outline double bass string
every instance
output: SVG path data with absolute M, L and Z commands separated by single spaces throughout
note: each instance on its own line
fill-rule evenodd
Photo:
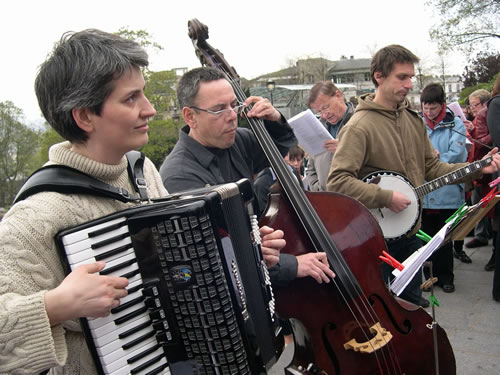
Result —
M 269 160 L 276 172 L 278 179 L 281 177 L 287 181 L 280 181 L 282 187 L 296 187 L 295 191 L 288 191 L 284 189 L 287 196 L 293 206 L 297 213 L 297 205 L 301 206 L 302 210 L 301 215 L 297 215 L 299 219 L 308 233 L 307 228 L 311 227 L 311 223 L 306 223 L 306 217 L 314 222 L 313 226 L 321 229 L 314 232 L 316 234 L 321 233 L 325 235 L 327 229 L 321 230 L 324 226 L 301 189 L 295 184 L 289 171 L 282 160 Z M 379 322 L 376 312 L 371 307 L 361 288 L 352 274 L 344 259 L 338 250 L 327 252 L 327 256 L 335 256 L 335 264 L 341 267 L 342 271 L 348 277 L 344 277 L 350 285 L 346 290 L 350 300 L 354 303 L 356 309 L 359 313 L 363 322 L 370 327 L 368 320 L 370 319 L 375 323 L 375 316 Z M 279 153 L 261 121 L 246 116 L 248 109 L 242 112 L 251 125 L 261 146 L 267 150 L 266 155 L 275 155 Z M 367 342 L 370 342 L 369 335 L 365 330 L 360 322 L 360 319 L 354 311 L 349 302 L 342 289 L 334 277 L 333 282 L 364 335 Z M 218 66 L 218 68 L 224 72 L 231 83 L 239 101 L 244 102 L 246 97 L 238 83 L 226 72 Z M 390 345 L 392 348 L 392 343 L 385 341 L 384 350 L 380 353 L 383 355 L 385 366 L 400 371 L 399 367 L 399 363 L 393 363 L 398 360 L 388 352 L 392 366 L 388 364 L 385 351 L 385 346 Z M 363 306 L 361 308 L 357 302 L 353 291 L 357 291 L 356 295 L 359 296 Z M 328 233 L 326 242 L 331 243 L 331 247 L 335 247 Z M 378 359 L 378 350 L 373 351 L 381 367 Z M 340 269 L 334 267 L 334 271 L 338 274 Z M 365 315 L 365 310 L 369 317 L 368 319 Z M 316 252 L 320 250 L 315 246 Z M 308 215 L 303 215 L 305 211 Z

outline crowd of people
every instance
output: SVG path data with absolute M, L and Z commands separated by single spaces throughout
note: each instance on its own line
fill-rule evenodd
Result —
M 244 110 L 246 118 L 262 120 L 274 143 L 301 187 L 308 190 L 339 192 L 352 197 L 369 208 L 388 208 L 396 214 L 408 208 L 410 201 L 405 194 L 362 182 L 363 177 L 375 171 L 388 170 L 404 175 L 417 186 L 467 165 L 466 131 L 473 143 L 473 158 L 490 155 L 492 162 L 460 183 L 428 195 L 423 202 L 423 215 L 407 235 L 387 242 L 387 250 L 396 260 L 403 261 L 422 245 L 417 233 L 420 228 L 432 235 L 443 225 L 446 218 L 466 201 L 466 182 L 482 188 L 484 175 L 491 174 L 496 178 L 500 167 L 500 156 L 496 154 L 500 141 L 500 77 L 490 97 L 472 94 L 468 100 L 474 116 L 472 123 L 465 123 L 448 108 L 442 85 L 432 84 L 422 90 L 420 111 L 411 108 L 406 97 L 411 88 L 417 56 L 402 46 L 390 45 L 378 51 L 373 58 L 370 75 L 377 91 L 360 97 L 355 107 L 331 81 L 318 82 L 311 90 L 308 104 L 334 138 L 324 144 L 324 154 L 307 158 L 284 116 L 265 98 L 254 96 L 240 100 L 224 73 L 214 68 L 204 67 L 191 70 L 184 74 L 177 86 L 177 95 L 185 125 L 181 130 L 178 142 L 159 170 L 146 158 L 142 170 L 148 198 L 160 198 L 172 193 L 246 179 L 256 188 L 255 211 L 260 216 L 266 209 L 268 193 L 276 180 L 265 154 L 250 129 L 238 127 L 238 119 Z M 137 204 L 79 192 L 40 191 L 18 202 L 6 213 L 0 224 L 0 265 L 3 271 L 0 286 L 0 343 L 0 369 L 0 373 L 63 373 L 94 374 L 96 370 L 77 319 L 108 316 L 127 294 L 128 278 L 100 274 L 106 263 L 101 261 L 80 266 L 66 276 L 59 261 L 55 235 L 62 230 L 133 206 Z M 35 87 L 40 108 L 47 121 L 66 141 L 50 148 L 48 165 L 75 169 L 121 191 L 136 192 L 135 178 L 128 167 L 127 153 L 148 143 L 148 122 L 156 112 L 145 95 L 142 68 L 148 66 L 148 58 L 143 48 L 135 42 L 97 30 L 86 30 L 64 35 L 41 67 L 36 78 Z M 318 283 L 328 283 L 336 277 L 323 251 L 297 256 L 283 253 L 286 235 L 282 229 L 261 226 L 263 256 L 274 284 L 285 287 L 296 278 L 310 277 Z M 466 262 L 461 243 L 457 241 L 441 247 L 432 257 L 434 274 L 445 292 L 454 292 L 453 255 Z M 494 233 L 494 251 L 500 244 L 500 217 L 498 213 L 483 227 L 476 228 L 474 240 L 482 245 Z M 422 295 L 422 274 L 418 272 L 400 297 L 424 308 L 430 303 Z M 495 269 L 493 299 L 500 301 L 499 257 L 493 256 L 488 269 Z M 392 268 L 383 263 L 380 276 L 388 283 L 392 277 Z M 478 189 L 474 199 L 484 196 L 484 190 Z M 485 150 L 478 150 L 483 143 L 489 145 Z

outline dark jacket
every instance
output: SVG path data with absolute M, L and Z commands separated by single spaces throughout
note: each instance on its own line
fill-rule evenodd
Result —
M 160 168 L 160 174 L 167 190 L 171 193 L 220 184 L 234 181 L 225 181 L 222 173 L 217 163 L 216 155 L 211 151 L 188 135 L 190 128 L 186 125 L 180 131 L 179 140 Z M 234 143 L 228 150 L 232 166 L 241 176 L 249 179 L 253 183 L 253 176 L 270 165 L 268 160 L 258 143 L 256 138 L 251 130 L 238 127 Z M 283 124 L 264 121 L 268 131 L 282 156 L 286 155 L 289 148 L 297 144 L 297 140 L 291 128 L 282 116 Z M 279 263 L 268 271 L 274 284 L 284 285 L 295 278 L 297 273 L 297 261 L 293 255 L 281 254 Z

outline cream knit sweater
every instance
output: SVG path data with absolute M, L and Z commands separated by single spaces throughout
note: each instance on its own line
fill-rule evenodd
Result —
M 78 321 L 68 321 L 61 325 L 50 327 L 44 304 L 44 296 L 45 292 L 58 286 L 65 276 L 57 254 L 54 237 L 59 231 L 132 206 L 112 199 L 86 195 L 66 195 L 53 192 L 43 192 L 34 195 L 18 203 L 11 208 L 0 223 L 0 374 L 33 374 L 51 368 L 50 374 L 95 374 L 96 371 L 85 343 Z M 49 164 L 63 164 L 77 169 L 115 187 L 122 187 L 131 192 L 135 191 L 128 178 L 126 157 L 123 157 L 119 165 L 107 165 L 93 161 L 71 151 L 69 142 L 53 145 L 49 152 Z M 148 187 L 148 195 L 153 199 L 167 194 L 157 170 L 149 159 L 145 160 L 144 173 Z

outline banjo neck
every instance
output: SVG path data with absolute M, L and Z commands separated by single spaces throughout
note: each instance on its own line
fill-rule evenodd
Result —
M 424 184 L 414 189 L 418 197 L 420 198 L 446 185 L 452 184 L 456 181 L 465 177 L 477 171 L 490 164 L 492 160 L 492 156 L 473 162 L 465 166 L 431 181 Z

